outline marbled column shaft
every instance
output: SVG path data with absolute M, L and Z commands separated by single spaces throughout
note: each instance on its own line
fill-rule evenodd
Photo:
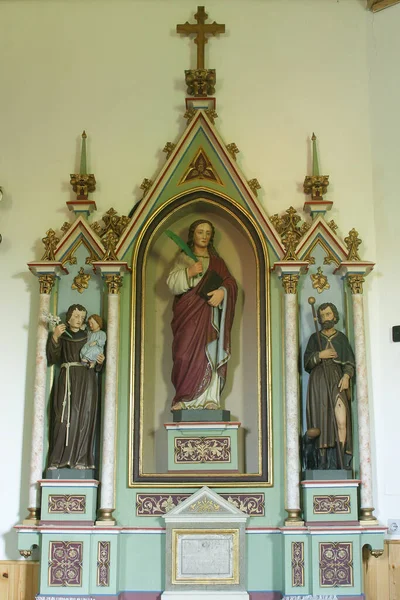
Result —
M 29 481 L 29 508 L 38 508 L 40 505 L 40 496 L 37 483 L 42 477 L 43 466 L 44 442 L 44 428 L 46 397 L 46 373 L 47 369 L 46 346 L 48 335 L 48 329 L 42 315 L 49 312 L 50 302 L 50 294 L 41 293 L 39 297 L 39 309 L 37 333 L 36 358 L 36 366 L 34 386 L 32 439 L 31 448 L 31 457 Z
M 118 332 L 119 320 L 119 306 L 120 298 L 119 294 L 110 293 L 108 296 L 108 312 L 107 317 L 108 321 L 107 332 L 107 347 L 105 388 L 103 422 L 102 456 L 101 471 L 101 509 L 114 509 L 115 477 L 116 411 L 117 383 L 119 340 Z
M 286 419 L 286 510 L 300 510 L 299 476 L 299 414 L 298 391 L 298 340 L 297 317 L 297 294 L 285 293 L 285 397 Z
M 368 398 L 368 379 L 367 374 L 363 303 L 363 295 L 358 293 L 352 294 L 355 343 L 356 374 L 358 424 L 359 449 L 360 461 L 361 495 L 361 508 L 373 508 L 372 487 L 372 474 L 371 461 L 369 407 Z

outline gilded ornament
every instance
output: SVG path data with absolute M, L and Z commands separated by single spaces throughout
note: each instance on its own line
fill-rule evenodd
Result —
M 47 275 L 43 275 L 39 276 L 40 295 L 41 294 L 50 294 L 52 290 L 53 286 L 55 282 L 55 275 L 51 274 L 45 274 Z
M 184 117 L 187 121 L 187 125 L 191 124 L 190 123 L 193 119 L 196 113 L 196 110 L 193 108 L 188 108 L 184 114 Z
M 253 192 L 256 197 L 258 196 L 257 190 L 261 189 L 261 186 L 256 178 L 254 178 L 250 180 L 249 179 L 248 184 L 250 188 Z
M 336 260 L 332 255 L 328 255 L 324 257 L 323 265 L 329 265 L 333 263 L 338 264 L 337 258 Z
M 164 153 L 166 153 L 166 160 L 168 160 L 171 154 L 175 148 L 176 146 L 177 145 L 171 142 L 167 142 L 164 147 L 163 150 Z
M 204 498 L 199 500 L 190 506 L 190 511 L 197 513 L 216 512 L 220 511 L 220 505 L 208 498 Z
M 373 558 L 378 558 L 382 556 L 384 552 L 383 548 L 378 550 L 376 549 L 370 551 L 371 556 L 375 557 Z
M 365 278 L 361 275 L 348 275 L 347 277 L 349 286 L 351 289 L 351 293 L 354 294 L 362 294 L 363 292 L 363 284 L 365 280 Z
M 214 108 L 210 108 L 206 110 L 205 109 L 205 114 L 207 115 L 213 125 L 215 123 L 215 119 L 218 118 L 218 115 Z
M 100 235 L 100 234 L 102 230 L 101 226 L 100 226 L 99 222 L 95 221 L 97 222 L 92 223 L 90 226 L 92 229 L 96 234 Z
M 277 232 L 280 234 L 285 251 L 284 261 L 293 261 L 298 260 L 296 249 L 299 241 L 310 227 L 310 225 L 304 222 L 300 225 L 301 218 L 293 207 L 290 207 L 283 216 L 273 215 L 270 219 Z
M 118 261 L 118 258 L 115 253 L 115 249 L 119 239 L 118 235 L 114 231 L 110 230 L 101 238 L 105 247 L 106 251 L 103 257 L 102 256 L 102 261 Z
M 70 183 L 74 192 L 78 195 L 76 197 L 87 198 L 88 194 L 95 191 L 96 187 L 96 182 L 94 174 L 70 174 Z
M 330 284 L 328 283 L 328 279 L 326 275 L 324 275 L 322 270 L 319 266 L 316 274 L 311 274 L 310 277 L 312 281 L 312 287 L 318 291 L 318 293 L 322 293 L 325 290 L 330 289 Z
M 64 234 L 70 229 L 71 225 L 72 224 L 66 221 L 63 225 L 62 224 L 61 230 Z
M 24 558 L 27 559 L 32 555 L 32 551 L 30 550 L 19 550 L 20 555 Z
M 327 193 L 327 189 L 329 185 L 329 176 L 312 175 L 310 176 L 306 176 L 304 182 L 303 187 L 305 194 L 311 194 L 312 200 L 320 200 L 324 197 L 322 196 Z
M 120 293 L 120 289 L 122 286 L 123 281 L 122 280 L 122 276 L 118 275 L 106 275 L 105 279 L 109 294 L 118 294 Z
M 210 160 L 203 149 L 200 148 L 188 168 L 179 182 L 179 185 L 183 184 L 189 181 L 198 179 L 212 181 L 221 185 L 223 184 Z
M 202 97 L 211 96 L 215 93 L 216 75 L 215 69 L 194 69 L 192 70 L 185 70 L 185 82 L 187 86 L 187 95 L 195 97 Z
M 83 267 L 81 267 L 78 273 L 73 280 L 73 282 L 71 286 L 71 289 L 76 290 L 80 293 L 82 294 L 84 290 L 88 288 L 90 277 L 91 279 L 91 274 L 85 274 L 84 271 Z
M 228 151 L 231 155 L 234 160 L 236 161 L 236 154 L 238 154 L 240 152 L 236 144 L 235 143 L 231 143 L 226 146 L 226 147 Z
M 362 242 L 362 241 L 358 236 L 358 232 L 353 228 L 349 233 L 348 237 L 345 238 L 344 241 L 348 250 L 347 260 L 352 261 L 360 261 L 361 259 L 358 253 L 358 249 Z
M 338 228 L 338 226 L 333 219 L 332 220 L 328 222 L 328 225 L 335 233 Z
M 142 198 L 144 198 L 147 194 L 153 184 L 153 181 L 147 178 L 144 178 L 141 185 L 140 184 L 140 189 L 144 190 L 143 191 L 143 195 Z
M 299 275 L 295 274 L 287 274 L 289 275 L 284 275 L 282 278 L 282 284 L 284 288 L 286 294 L 296 294 L 297 292 L 297 288 L 299 279 Z
M 49 229 L 45 238 L 42 238 L 42 241 L 45 247 L 45 252 L 40 260 L 56 261 L 55 255 L 55 251 L 58 244 L 60 240 L 56 235 L 53 229 Z
M 305 257 L 304 256 L 304 260 L 308 262 L 310 265 L 314 265 L 316 263 L 315 259 L 316 258 L 310 255 L 309 255 Z

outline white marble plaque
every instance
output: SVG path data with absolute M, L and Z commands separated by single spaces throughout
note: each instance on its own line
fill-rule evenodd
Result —
M 231 530 L 224 532 L 191 530 L 175 530 L 175 544 L 175 583 L 204 583 L 208 582 L 223 583 L 237 583 L 238 575 L 238 530 Z

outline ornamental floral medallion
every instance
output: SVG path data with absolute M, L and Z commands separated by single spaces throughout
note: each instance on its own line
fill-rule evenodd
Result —
M 197 464 L 208 463 L 229 463 L 231 460 L 231 441 L 229 437 L 220 437 L 216 438 L 210 437 L 198 437 L 194 438 L 175 438 L 174 442 L 175 464 L 188 463 L 193 463 Z
M 203 498 L 190 505 L 189 510 L 196 513 L 219 512 L 221 508 L 220 505 L 209 498 Z
M 223 184 L 211 162 L 204 150 L 200 148 L 179 183 L 179 185 L 189 181 L 199 179 L 212 181 L 221 185 Z
M 292 554 L 291 558 L 292 572 L 292 587 L 304 587 L 304 542 L 292 542 L 291 546 Z
M 49 551 L 48 586 L 78 587 L 82 587 L 82 570 L 83 548 L 83 542 L 68 542 L 61 541 L 57 542 L 50 542 Z
M 136 494 L 136 516 L 159 516 L 165 514 L 190 496 L 189 494 L 174 495 L 162 494 Z M 264 516 L 265 512 L 265 507 L 264 494 L 248 494 L 232 493 L 230 494 L 219 494 L 226 500 L 243 512 L 254 517 L 259 516 Z
M 313 496 L 313 514 L 350 514 L 351 510 L 350 495 L 328 495 L 326 496 Z
M 311 274 L 310 277 L 312 281 L 312 287 L 318 291 L 318 293 L 322 293 L 325 290 L 329 289 L 330 287 L 327 276 L 322 271 L 321 267 L 318 267 L 317 271 L 315 274 Z
M 352 542 L 340 542 L 334 543 L 328 542 L 319 544 L 319 557 L 320 587 L 336 587 L 353 586 L 353 567 Z
M 85 514 L 86 510 L 86 495 L 49 495 L 48 502 L 48 512 L 52 514 Z
M 102 587 L 108 587 L 110 584 L 110 549 L 111 543 L 108 541 L 98 541 L 97 566 L 97 586 Z

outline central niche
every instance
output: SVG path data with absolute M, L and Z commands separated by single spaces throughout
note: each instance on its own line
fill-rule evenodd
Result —
M 172 200 L 152 216 L 139 235 L 133 258 L 132 331 L 133 339 L 131 401 L 131 466 L 130 485 L 146 485 L 164 482 L 181 483 L 199 482 L 232 484 L 236 481 L 269 485 L 272 476 L 268 467 L 271 442 L 270 433 L 269 312 L 269 268 L 265 242 L 257 225 L 241 207 L 228 198 L 209 192 L 202 192 L 201 196 L 191 193 Z M 214 246 L 237 282 L 238 294 L 231 336 L 231 357 L 228 363 L 227 379 L 221 397 L 221 406 L 231 412 L 231 421 L 239 421 L 239 472 L 230 474 L 206 473 L 168 473 L 167 454 L 167 433 L 164 424 L 172 422 L 171 402 L 175 392 L 171 381 L 172 359 L 172 335 L 171 326 L 173 297 L 166 284 L 168 274 L 180 251 L 178 247 L 164 232 L 169 229 L 186 241 L 190 223 L 203 218 L 211 221 L 215 228 Z

